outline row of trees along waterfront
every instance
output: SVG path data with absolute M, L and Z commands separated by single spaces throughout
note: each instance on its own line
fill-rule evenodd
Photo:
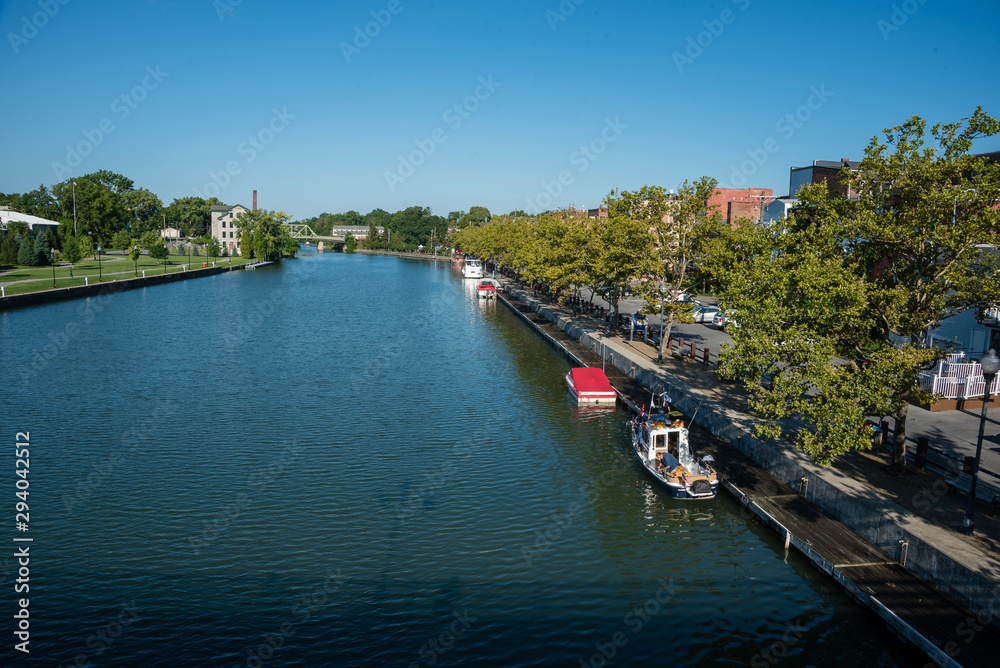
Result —
M 840 173 L 850 198 L 824 183 L 806 186 L 797 193 L 799 203 L 786 219 L 767 226 L 743 219 L 727 227 L 705 203 L 718 183 L 707 176 L 683 185 L 674 197 L 658 186 L 609 193 L 607 221 L 576 219 L 563 216 L 509 217 L 459 231 L 453 241 L 463 250 L 511 268 L 527 281 L 543 281 L 555 291 L 579 294 L 586 285 L 607 298 L 617 317 L 617 300 L 627 286 L 647 298 L 649 314 L 660 311 L 660 288 L 673 295 L 704 279 L 716 292 L 721 308 L 734 310 L 738 326 L 731 330 L 733 342 L 719 354 L 719 374 L 742 380 L 750 393 L 751 408 L 763 419 L 755 431 L 760 438 L 780 435 L 780 421 L 794 417 L 809 425 L 791 436 L 797 446 L 824 465 L 845 452 L 872 447 L 868 416 L 891 416 L 896 420 L 892 469 L 900 473 L 905 467 L 906 414 L 909 403 L 932 400 L 919 389 L 918 373 L 931 368 L 949 352 L 930 343 L 927 332 L 947 318 L 971 309 L 981 311 L 1000 302 L 1000 278 L 995 241 L 1000 221 L 1000 164 L 971 152 L 974 140 L 1000 134 L 1000 123 L 978 108 L 970 118 L 930 128 L 918 116 L 871 139 L 858 170 Z M 673 322 L 689 319 L 689 307 L 668 300 L 664 307 L 665 339 Z

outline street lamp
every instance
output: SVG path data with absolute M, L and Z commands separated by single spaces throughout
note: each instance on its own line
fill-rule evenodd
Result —
M 661 295 L 660 323 L 659 336 L 660 334 L 659 340 L 657 364 L 661 364 L 663 360 L 663 336 L 664 332 L 663 317 L 664 303 L 667 290 L 665 281 L 661 280 L 659 287 L 659 291 Z
M 77 236 L 77 220 L 76 203 L 75 194 L 76 182 L 74 179 L 72 183 L 73 189 L 73 205 L 74 227 L 74 236 Z
M 139 248 L 137 244 L 134 244 L 133 249 L 135 252 L 133 253 L 134 257 L 135 277 L 139 276 L 138 275 L 137 270 L 137 262 L 139 255 Z
M 101 256 L 101 254 L 103 251 L 102 245 L 98 244 L 97 249 L 97 253 L 99 264 L 99 282 L 103 281 L 102 280 Z
M 55 264 L 55 251 L 54 247 L 50 249 L 52 267 L 53 269 L 53 287 L 56 287 Z
M 963 523 L 963 530 L 966 535 L 974 535 L 974 512 L 978 475 L 987 411 L 990 395 L 990 388 L 995 377 L 1000 369 L 1000 360 L 993 349 L 990 349 L 987 355 L 982 359 L 980 363 L 985 382 L 982 411 L 975 458 L 973 469 L 967 510 Z

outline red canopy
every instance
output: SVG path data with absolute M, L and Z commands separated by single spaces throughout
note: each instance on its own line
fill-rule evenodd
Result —
M 572 368 L 570 372 L 572 381 L 578 392 L 583 393 L 608 392 L 615 393 L 614 389 L 601 369 L 589 367 Z

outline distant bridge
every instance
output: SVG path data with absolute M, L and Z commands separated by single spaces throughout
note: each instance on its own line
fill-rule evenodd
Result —
M 366 239 L 368 235 L 369 229 L 367 226 L 333 226 L 331 236 L 324 236 L 318 235 L 308 224 L 295 223 L 291 223 L 286 225 L 292 238 L 300 240 L 308 240 L 325 241 L 342 244 L 345 242 L 347 234 L 351 234 L 359 241 Z M 375 228 L 380 234 L 384 231 L 380 225 Z
M 285 226 L 289 228 L 289 233 L 292 238 L 299 240 L 307 240 L 328 241 L 336 243 L 344 243 L 346 236 L 321 236 L 316 234 L 309 225 L 293 223 Z

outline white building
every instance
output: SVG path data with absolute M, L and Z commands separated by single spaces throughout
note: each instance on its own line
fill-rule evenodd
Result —
M 6 229 L 8 222 L 18 221 L 26 223 L 29 229 L 33 229 L 37 225 L 58 227 L 58 222 L 31 215 L 13 211 L 7 206 L 2 206 L 0 209 L 0 229 Z
M 235 219 L 249 210 L 241 205 L 237 204 L 232 206 L 222 205 L 211 205 L 211 237 L 218 240 L 221 248 L 226 248 L 230 256 L 240 254 L 239 239 L 239 234 L 235 224 Z

